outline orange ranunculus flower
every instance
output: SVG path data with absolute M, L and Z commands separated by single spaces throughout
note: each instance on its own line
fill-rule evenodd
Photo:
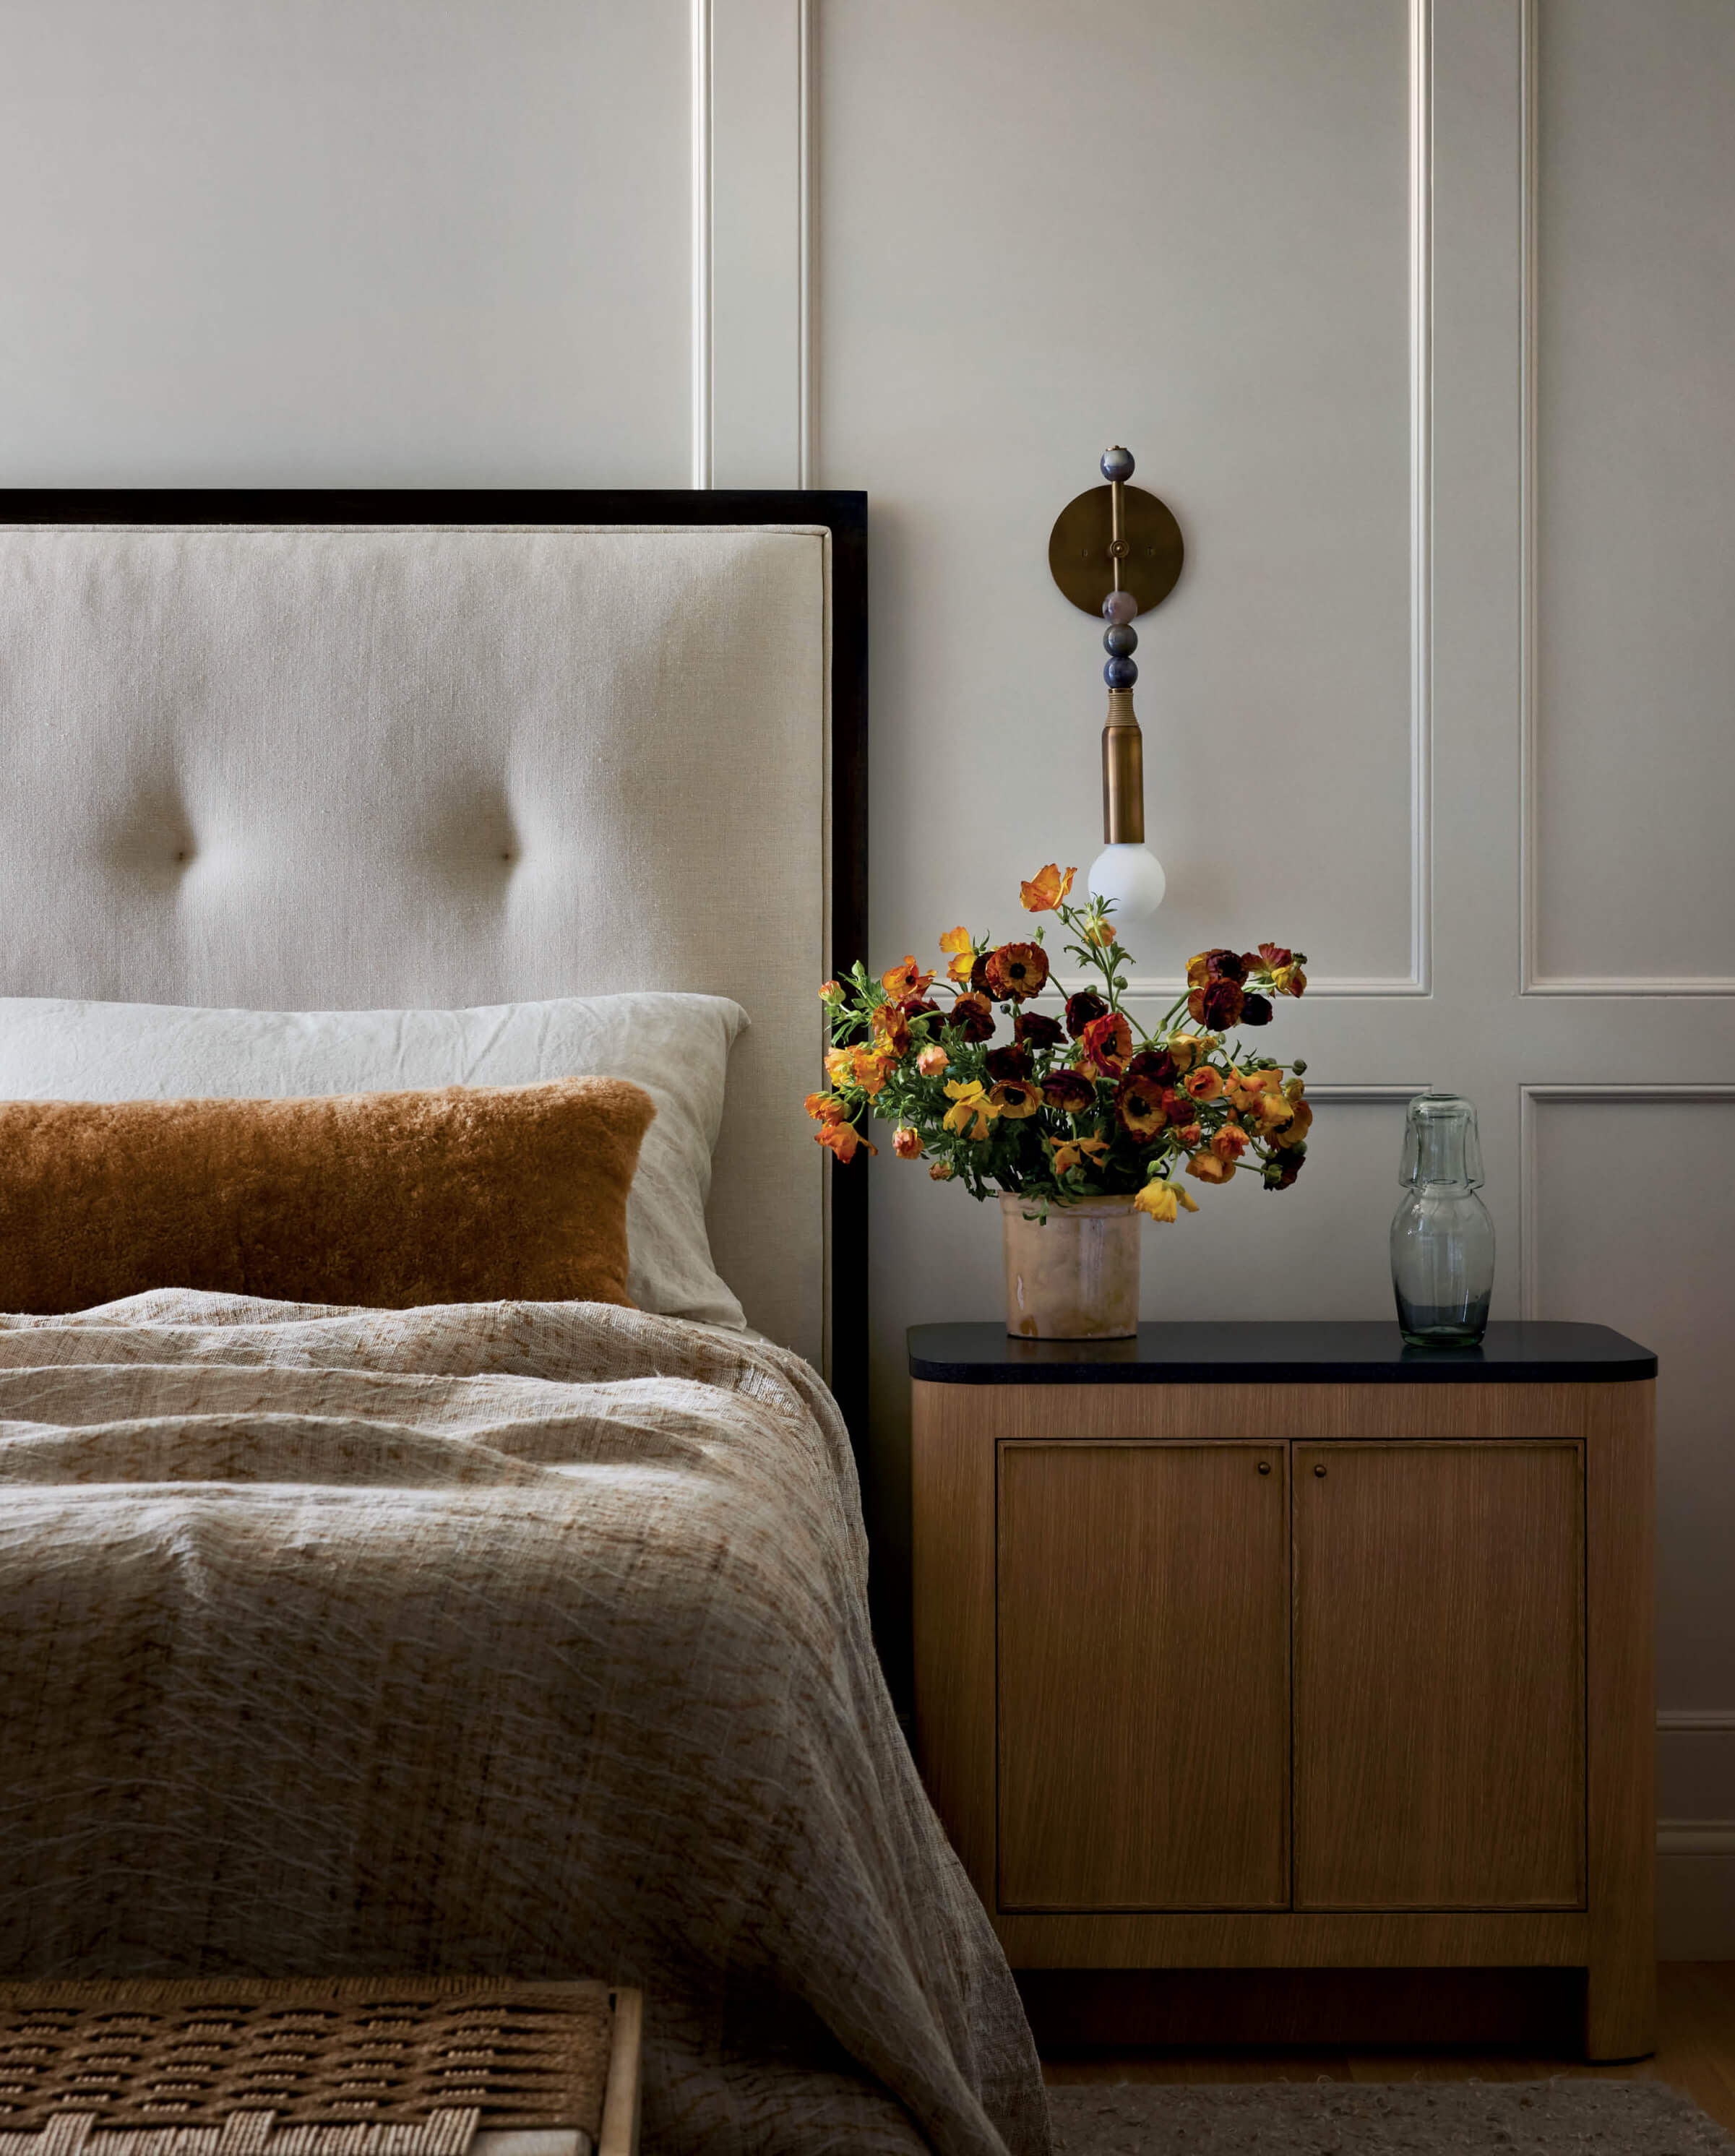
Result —
M 1040 1086 L 1033 1082 L 1021 1079 L 1012 1079 L 996 1083 L 988 1096 L 989 1100 L 1008 1120 L 1021 1120 L 1037 1114 L 1044 1105 Z
M 989 1137 L 993 1122 L 1003 1112 L 998 1104 L 992 1101 L 980 1081 L 948 1081 L 944 1091 L 955 1105 L 947 1111 L 943 1120 L 945 1129 L 975 1142 Z
M 912 1127 L 900 1126 L 894 1132 L 893 1149 L 898 1158 L 907 1160 L 919 1158 L 922 1150 L 922 1142 L 920 1132 Z
M 828 1079 L 833 1086 L 848 1081 L 853 1070 L 854 1051 L 846 1047 L 827 1050 L 824 1057 L 824 1064 Z
M 1203 1144 L 1204 1134 L 1202 1124 L 1194 1122 L 1178 1127 L 1176 1133 L 1178 1142 L 1189 1152 Z
M 888 1075 L 896 1060 L 896 1057 L 881 1051 L 863 1047 L 853 1050 L 851 1075 L 855 1085 L 870 1099 L 882 1090 Z
M 1147 1144 L 1155 1140 L 1168 1122 L 1160 1088 L 1152 1080 L 1129 1077 L 1123 1079 L 1115 1097 L 1115 1114 L 1122 1128 L 1136 1139 Z
M 1109 1148 L 1108 1141 L 1100 1138 L 1076 1138 L 1053 1142 L 1052 1148 L 1054 1173 L 1058 1178 L 1078 1168 L 1093 1167 L 1106 1155 Z
M 1260 1136 L 1268 1137 L 1284 1129 L 1293 1121 L 1295 1111 L 1292 1106 L 1280 1093 L 1265 1093 L 1260 1096 L 1246 1112 L 1249 1121 Z
M 906 1055 L 912 1043 L 908 1020 L 895 1004 L 887 1003 L 875 1006 L 871 1013 L 870 1027 L 881 1054 L 895 1060 Z
M 1086 921 L 1081 927 L 1085 940 L 1099 948 L 1106 949 L 1116 942 L 1116 930 L 1113 922 L 1106 916 L 1099 916 Z
M 1086 1023 L 1079 1036 L 1079 1045 L 1086 1062 L 1103 1075 L 1117 1078 L 1132 1049 L 1130 1024 L 1122 1013 L 1109 1012 Z
M 1209 1152 L 1224 1163 L 1232 1163 L 1239 1159 L 1245 1152 L 1248 1142 L 1245 1133 L 1234 1124 L 1227 1122 L 1219 1128 L 1209 1141 Z
M 1288 965 L 1274 969 L 1271 978 L 1274 989 L 1278 993 L 1294 998 L 1299 998 L 1304 993 L 1306 985 L 1306 976 L 1300 963 L 1293 963 Z
M 1236 1111 L 1245 1111 L 1252 1110 L 1262 1095 L 1281 1089 L 1281 1072 L 1261 1070 L 1246 1072 L 1231 1069 L 1225 1077 L 1224 1089 Z
M 1055 910 L 1069 896 L 1077 870 L 1070 866 L 1063 872 L 1055 862 L 1040 869 L 1034 880 L 1020 882 L 1020 901 L 1024 910 L 1032 913 Z
M 937 1077 L 949 1066 L 950 1059 L 944 1048 L 937 1044 L 931 1044 L 920 1050 L 916 1060 L 916 1066 L 920 1075 L 927 1078 Z
M 973 940 L 968 929 L 961 926 L 945 932 L 939 940 L 939 949 L 950 958 L 947 970 L 948 978 L 957 984 L 967 984 L 974 963 L 974 952 Z
M 913 954 L 907 954 L 901 963 L 881 975 L 881 985 L 887 997 L 894 1000 L 924 995 L 935 978 L 932 972 L 921 973 Z
M 1209 1033 L 1196 1034 L 1180 1033 L 1172 1035 L 1160 1045 L 1173 1061 L 1178 1072 L 1185 1073 L 1190 1070 L 1207 1055 L 1210 1050 L 1220 1045 L 1217 1036 Z
M 852 1160 L 858 1150 L 864 1147 L 869 1154 L 876 1154 L 877 1147 L 864 1139 L 853 1125 L 846 1122 L 827 1122 L 815 1135 L 816 1142 L 833 1151 L 840 1164 L 847 1164 Z
M 931 1164 L 929 1172 L 931 1179 L 939 1182 L 952 1179 L 957 1172 L 952 1163 L 943 1160 L 937 1160 Z
M 1214 1068 L 1204 1065 L 1190 1071 L 1183 1082 L 1184 1091 L 1193 1100 L 1203 1102 L 1213 1101 L 1221 1096 L 1224 1089 L 1222 1080 Z
M 833 978 L 822 983 L 818 993 L 821 1002 L 828 1004 L 842 999 L 844 992 L 839 982 Z
M 1188 1174 L 1204 1182 L 1221 1184 L 1232 1178 L 1235 1173 L 1235 1166 L 1214 1152 L 1208 1150 L 1194 1152 L 1188 1160 L 1186 1171 Z
M 814 1092 L 805 1096 L 804 1106 L 809 1116 L 822 1122 L 833 1122 L 846 1120 L 849 1114 L 847 1105 L 833 1094 L 826 1092 Z
M 1285 1096 L 1293 1111 L 1292 1120 L 1274 1137 L 1273 1144 L 1286 1149 L 1302 1146 L 1311 1128 L 1313 1115 L 1312 1106 L 1304 1097 L 1303 1081 L 1298 1078 L 1291 1080 L 1285 1088 Z
M 989 954 L 986 964 L 986 980 L 989 993 L 997 998 L 1022 1000 L 1039 993 L 1046 984 L 1050 968 L 1046 955 L 1039 944 L 1021 942 L 1000 946 Z

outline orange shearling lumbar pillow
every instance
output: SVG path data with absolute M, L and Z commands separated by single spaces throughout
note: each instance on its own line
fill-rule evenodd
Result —
M 0 1310 L 57 1315 L 168 1286 L 290 1301 L 403 1308 L 433 1303 L 520 1299 L 629 1303 L 626 1205 L 642 1139 L 656 1111 L 647 1092 L 624 1080 L 577 1078 L 544 1084 L 275 1100 L 0 1102 Z

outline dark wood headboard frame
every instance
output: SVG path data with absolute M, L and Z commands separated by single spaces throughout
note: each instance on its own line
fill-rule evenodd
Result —
M 858 491 L 500 490 L 0 490 L 0 523 L 481 523 L 689 526 L 801 524 L 828 526 L 832 541 L 831 819 L 831 967 L 834 969 L 866 954 L 868 833 L 867 497 Z M 867 1189 L 865 1162 L 845 1169 L 828 1163 L 831 1178 L 829 1332 L 832 1389 L 844 1413 L 860 1460 L 865 1440 L 867 1375 Z

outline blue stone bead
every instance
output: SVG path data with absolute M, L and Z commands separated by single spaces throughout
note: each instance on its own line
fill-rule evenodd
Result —
M 1103 639 L 1104 649 L 1112 655 L 1118 657 L 1127 657 L 1137 649 L 1138 639 L 1137 631 L 1129 624 L 1114 624 L 1106 629 Z
M 1100 467 L 1105 480 L 1126 481 L 1131 478 L 1135 469 L 1135 460 L 1131 452 L 1123 447 L 1115 446 L 1105 452 L 1101 459 Z
M 1101 611 L 1104 619 L 1112 625 L 1118 626 L 1129 624 L 1138 611 L 1137 603 L 1131 593 L 1124 591 L 1115 591 L 1109 593 L 1103 600 Z
M 1104 680 L 1111 690 L 1127 690 L 1132 688 L 1137 678 L 1137 668 L 1135 661 L 1129 657 L 1112 656 L 1106 663 L 1103 670 Z

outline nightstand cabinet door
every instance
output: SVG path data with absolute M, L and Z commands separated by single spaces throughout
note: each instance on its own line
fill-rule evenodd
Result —
M 1585 1896 L 1584 1455 L 1578 1441 L 1491 1442 L 1295 1445 L 1295 1903 L 1298 1909 L 1510 1909 L 1583 1907 Z
M 1004 1440 L 998 1449 L 997 1595 L 998 1689 L 998 1902 L 1002 1910 L 1278 1908 L 1288 1903 L 1289 1634 L 1287 1446 L 1271 1445 Z

